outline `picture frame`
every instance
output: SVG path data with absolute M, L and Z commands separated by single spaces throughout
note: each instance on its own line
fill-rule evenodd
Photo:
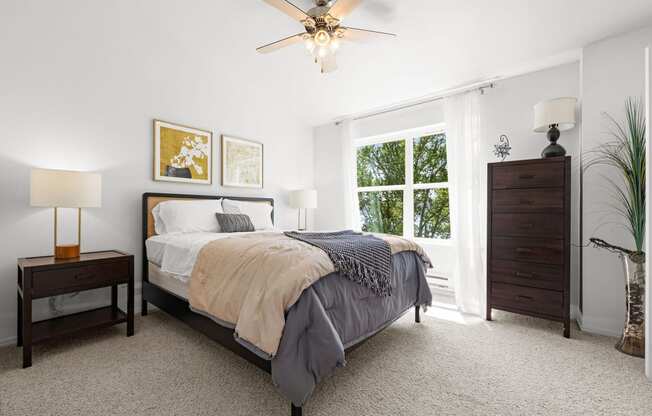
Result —
M 154 181 L 160 181 L 212 185 L 213 168 L 213 136 L 212 132 L 182 125 L 154 119 Z
M 259 142 L 235 137 L 228 135 L 221 135 L 222 178 L 221 182 L 222 186 L 228 187 L 251 188 L 262 189 L 264 186 L 264 145 Z

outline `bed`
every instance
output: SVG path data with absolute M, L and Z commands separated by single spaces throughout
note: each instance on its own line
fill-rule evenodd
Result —
M 165 201 L 186 200 L 190 201 L 227 199 L 269 205 L 272 223 L 274 218 L 274 200 L 270 198 L 258 198 L 146 193 L 142 196 L 143 252 L 142 275 L 142 313 L 145 317 L 150 303 L 194 328 L 272 376 L 272 381 L 282 394 L 291 401 L 291 416 L 303 415 L 302 407 L 320 380 L 345 364 L 345 355 L 388 326 L 414 307 L 416 323 L 420 322 L 419 310 L 421 305 L 430 305 L 431 295 L 425 279 L 425 270 L 417 253 L 405 251 L 392 255 L 392 275 L 394 291 L 391 297 L 382 298 L 371 295 L 368 289 L 349 280 L 337 273 L 332 273 L 321 278 L 302 292 L 298 299 L 284 313 L 285 325 L 278 349 L 274 355 L 269 355 L 239 338 L 235 326 L 214 318 L 191 307 L 189 300 L 189 285 L 191 272 L 199 251 L 211 242 L 233 237 L 228 235 L 202 232 L 182 234 L 157 234 L 153 211 L 158 204 Z

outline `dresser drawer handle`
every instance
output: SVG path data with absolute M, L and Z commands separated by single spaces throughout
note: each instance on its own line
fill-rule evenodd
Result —
M 534 298 L 529 296 L 521 295 L 517 295 L 516 298 L 520 300 L 525 300 L 530 301 L 534 300 Z
M 524 180 L 534 179 L 535 175 L 531 174 L 523 174 L 519 176 L 519 179 L 526 179 Z
M 520 205 L 532 205 L 533 203 L 533 201 L 525 199 L 522 199 L 519 201 Z
M 528 278 L 533 278 L 534 276 L 534 274 L 533 273 L 515 272 L 515 276 L 517 277 Z
M 87 280 L 91 279 L 95 277 L 95 274 L 93 273 L 80 273 L 76 275 L 75 274 L 75 279 L 78 280 Z
M 531 223 L 527 223 L 525 224 L 520 224 L 518 227 L 518 228 L 523 229 L 532 229 L 534 226 L 535 225 Z
M 528 248 L 516 248 L 515 251 L 520 254 L 532 254 L 533 252 L 533 250 Z

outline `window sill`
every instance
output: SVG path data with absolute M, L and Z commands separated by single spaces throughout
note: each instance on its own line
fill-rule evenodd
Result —
M 417 243 L 422 245 L 431 246 L 438 246 L 453 247 L 453 241 L 449 239 L 449 240 L 438 239 L 416 238 L 412 239 Z

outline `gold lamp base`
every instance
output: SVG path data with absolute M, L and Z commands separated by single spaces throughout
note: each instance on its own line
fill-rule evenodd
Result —
M 69 259 L 76 258 L 80 257 L 81 233 L 81 208 L 78 209 L 78 244 L 67 244 L 59 245 L 57 241 L 58 217 L 58 210 L 55 206 L 54 211 L 54 255 L 55 259 Z
M 80 245 L 76 244 L 72 244 L 68 245 L 57 245 L 55 248 L 55 259 L 67 259 L 78 258 L 80 255 Z

